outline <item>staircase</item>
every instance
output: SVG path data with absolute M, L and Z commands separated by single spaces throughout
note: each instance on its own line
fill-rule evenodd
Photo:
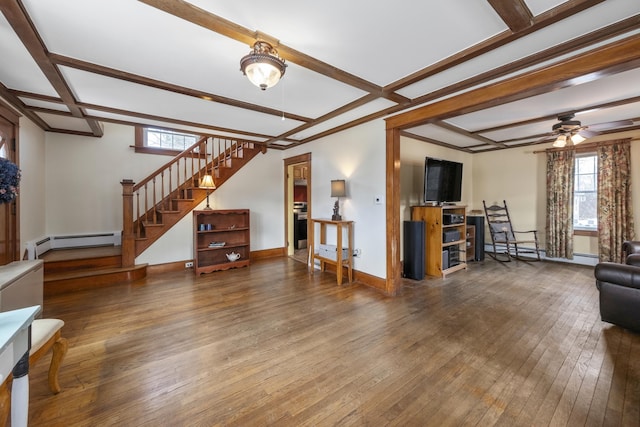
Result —
M 135 265 L 135 258 L 148 248 L 181 219 L 199 205 L 207 196 L 207 190 L 198 188 L 199 183 L 205 175 L 212 175 L 217 189 L 259 153 L 265 151 L 264 147 L 252 142 L 215 136 L 203 138 L 185 150 L 139 183 L 135 184 L 132 180 L 123 180 L 123 229 L 121 253 L 102 256 L 89 256 L 50 263 L 45 262 L 45 295 L 48 295 L 138 279 L 146 276 L 146 265 Z
M 199 141 L 184 151 L 150 176 L 135 185 L 130 181 L 123 181 L 123 213 L 124 217 L 123 250 L 123 265 L 133 265 L 134 259 L 161 237 L 169 229 L 201 203 L 207 197 L 207 190 L 198 188 L 200 180 L 206 175 L 211 175 L 214 179 L 216 187 L 220 186 L 261 151 L 255 143 L 219 137 L 208 137 Z M 133 225 L 130 230 L 126 225 Z

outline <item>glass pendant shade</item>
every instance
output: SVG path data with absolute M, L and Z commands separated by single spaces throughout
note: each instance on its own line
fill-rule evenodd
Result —
M 565 135 L 559 135 L 553 144 L 553 147 L 560 148 L 565 147 L 567 142 L 566 139 L 567 139 Z
M 284 74 L 286 69 L 286 65 L 282 59 L 278 57 L 277 52 L 272 46 L 265 42 L 258 42 L 254 43 L 253 51 L 241 59 L 240 64 L 241 70 L 253 84 L 263 90 L 275 86 Z
M 571 140 L 574 146 L 586 140 L 586 138 L 585 138 L 578 133 L 576 133 L 571 136 Z

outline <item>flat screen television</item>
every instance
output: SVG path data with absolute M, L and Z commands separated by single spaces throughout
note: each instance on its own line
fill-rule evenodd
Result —
M 439 203 L 437 204 L 461 202 L 462 175 L 463 165 L 462 163 L 427 157 L 426 156 L 425 161 L 424 188 L 424 203 Z

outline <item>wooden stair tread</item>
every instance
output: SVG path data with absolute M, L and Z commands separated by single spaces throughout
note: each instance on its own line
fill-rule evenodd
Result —
M 134 271 L 147 268 L 148 264 L 140 264 L 130 267 L 116 267 L 100 269 L 90 269 L 67 271 L 69 272 L 49 273 L 44 276 L 44 283 L 69 279 L 74 279 L 78 278 L 99 276 Z

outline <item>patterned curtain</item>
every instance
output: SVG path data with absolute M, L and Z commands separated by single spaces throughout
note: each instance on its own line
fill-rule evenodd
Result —
M 623 262 L 622 245 L 625 240 L 633 240 L 635 236 L 632 206 L 630 150 L 630 139 L 611 141 L 612 142 L 598 147 L 598 235 L 599 257 L 600 261 Z
M 574 150 L 555 150 L 547 152 L 547 204 L 546 227 L 546 257 L 573 259 L 573 200 L 575 157 Z

